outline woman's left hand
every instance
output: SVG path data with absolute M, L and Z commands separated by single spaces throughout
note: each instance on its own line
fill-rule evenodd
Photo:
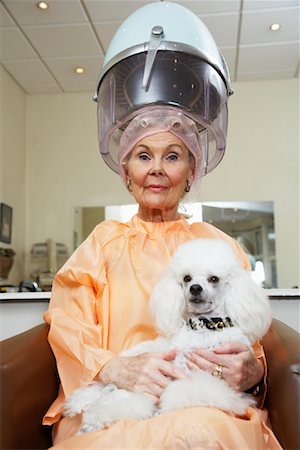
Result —
M 238 342 L 228 342 L 212 350 L 202 349 L 195 349 L 187 355 L 188 361 L 188 366 L 192 371 L 196 371 L 200 369 L 212 373 L 216 371 L 220 373 L 223 379 L 234 389 L 241 392 L 246 390 L 258 383 L 262 378 L 264 374 L 264 369 L 262 361 L 256 359 L 251 349 L 248 348 L 245 344 Z

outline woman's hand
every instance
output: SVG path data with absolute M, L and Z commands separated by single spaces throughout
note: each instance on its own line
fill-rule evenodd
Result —
M 238 391 L 245 391 L 258 383 L 262 378 L 264 374 L 264 369 L 262 361 L 256 359 L 251 349 L 248 348 L 245 344 L 238 342 L 228 342 L 212 350 L 200 349 L 196 349 L 189 353 L 188 358 L 188 365 L 191 371 L 202 369 L 212 374 L 220 365 L 222 372 L 222 378 L 234 389 Z
M 162 392 L 172 380 L 177 379 L 186 378 L 185 373 L 175 367 L 171 361 L 176 357 L 176 351 L 173 350 L 167 353 L 145 353 L 137 356 L 127 357 L 118 356 L 107 362 L 99 374 L 99 380 L 106 384 L 110 383 L 122 388 L 132 391 L 147 394 L 155 398 L 155 401 L 158 402 Z

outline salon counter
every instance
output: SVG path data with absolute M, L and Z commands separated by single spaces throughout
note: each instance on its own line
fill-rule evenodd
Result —
M 0 341 L 27 330 L 43 322 L 43 313 L 47 310 L 51 292 L 22 292 L 18 293 L 0 293 Z M 268 289 L 266 291 L 270 299 L 273 317 L 282 321 L 300 333 L 300 289 Z
M 48 303 L 50 299 L 51 293 L 52 292 L 46 292 L 43 291 L 39 292 L 22 292 L 4 293 L 0 293 L 0 304 L 3 303 L 23 303 L 34 302 L 32 303 L 40 302 L 44 302 Z
M 0 340 L 6 339 L 29 329 L 43 322 L 43 313 L 47 310 L 51 292 L 19 292 L 17 293 L 0 293 Z

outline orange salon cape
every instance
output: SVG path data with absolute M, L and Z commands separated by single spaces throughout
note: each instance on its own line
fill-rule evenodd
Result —
M 237 417 L 214 408 L 202 407 L 187 408 L 145 420 L 121 420 L 108 429 L 79 436 L 75 434 L 80 425 L 80 416 L 61 418 L 64 400 L 77 388 L 93 380 L 107 361 L 121 351 L 134 345 L 143 340 L 156 338 L 153 321 L 148 309 L 148 301 L 152 289 L 170 262 L 175 249 L 183 242 L 196 238 L 222 238 L 233 246 L 242 266 L 248 268 L 249 263 L 246 256 L 235 242 L 221 231 L 206 223 L 189 224 L 183 217 L 175 221 L 156 223 L 145 222 L 135 216 L 126 224 L 113 221 L 105 221 L 99 224 L 60 270 L 54 280 L 49 308 L 44 319 L 50 324 L 49 341 L 55 355 L 61 383 L 58 397 L 45 415 L 43 423 L 47 425 L 55 424 L 53 433 L 54 449 L 194 449 L 208 450 L 281 449 L 271 430 L 266 425 L 267 415 L 266 411 L 250 407 L 245 417 Z M 262 347 L 257 343 L 254 354 L 265 362 Z

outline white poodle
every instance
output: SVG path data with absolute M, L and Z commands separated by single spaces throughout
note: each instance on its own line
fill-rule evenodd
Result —
M 65 415 L 73 416 L 82 412 L 82 424 L 79 434 L 104 428 L 121 419 L 131 418 L 144 419 L 176 409 L 194 406 L 211 406 L 240 415 L 246 412 L 247 407 L 255 403 L 251 395 L 234 391 L 221 377 L 221 369 L 218 365 L 214 374 L 203 371 L 190 372 L 187 366 L 185 354 L 194 348 L 213 348 L 225 342 L 242 342 L 249 346 L 264 335 L 270 326 L 271 312 L 268 299 L 262 288 L 256 285 L 247 271 L 242 269 L 231 246 L 222 239 L 199 239 L 186 242 L 178 248 L 166 273 L 154 288 L 150 301 L 151 309 L 155 318 L 155 322 L 161 336 L 152 341 L 146 341 L 120 354 L 124 356 L 137 355 L 146 352 L 163 352 L 176 348 L 177 354 L 174 364 L 187 372 L 187 378 L 171 382 L 162 394 L 158 408 L 148 396 L 120 389 L 113 385 L 105 385 L 95 382 L 75 391 L 66 402 L 64 410 Z

